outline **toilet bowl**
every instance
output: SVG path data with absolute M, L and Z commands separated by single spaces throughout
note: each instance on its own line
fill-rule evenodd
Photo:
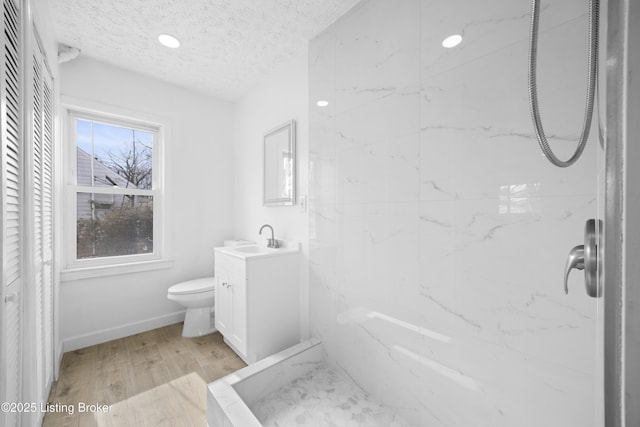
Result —
M 213 315 L 213 310 L 215 298 L 215 277 L 205 277 L 179 283 L 172 286 L 168 289 L 167 298 L 180 304 L 186 308 L 185 317 L 182 334 L 183 337 L 196 337 L 208 334 L 216 331 Z M 224 240 L 224 246 L 239 246 L 256 243 L 248 240 Z
M 182 334 L 183 337 L 196 337 L 215 332 L 213 316 L 213 312 L 215 289 L 215 281 L 214 277 L 205 277 L 179 283 L 172 286 L 168 289 L 168 299 L 176 302 L 182 305 L 186 308 L 185 317 Z

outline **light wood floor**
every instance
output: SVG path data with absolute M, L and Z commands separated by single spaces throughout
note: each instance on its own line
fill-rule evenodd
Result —
M 59 379 L 53 384 L 49 399 L 51 411 L 45 414 L 43 427 L 60 426 L 88 427 L 99 426 L 137 426 L 206 427 L 206 384 L 241 368 L 246 365 L 223 341 L 219 333 L 197 338 L 185 338 L 181 336 L 182 323 L 162 328 L 64 354 Z M 80 413 L 81 403 L 90 404 L 111 405 L 110 411 L 102 413 L 88 412 Z M 73 406 L 73 416 L 67 409 Z

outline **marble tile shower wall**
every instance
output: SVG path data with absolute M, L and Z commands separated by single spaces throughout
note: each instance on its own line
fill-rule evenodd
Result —
M 596 413 L 595 388 L 597 302 L 586 297 L 578 274 L 572 275 L 568 297 L 562 290 L 562 272 L 568 250 L 581 241 L 584 221 L 596 215 L 596 144 L 592 140 L 583 158 L 573 168 L 556 169 L 543 158 L 532 133 L 527 102 L 527 43 L 530 14 L 528 1 L 369 0 L 362 3 L 310 43 L 310 309 L 312 333 L 323 340 L 332 366 L 342 370 L 364 389 L 419 426 L 594 426 Z M 543 7 L 540 42 L 539 81 L 543 118 L 560 156 L 568 156 L 582 121 L 586 59 L 586 6 L 580 1 L 550 2 Z M 440 42 L 453 32 L 464 35 L 463 43 L 455 49 L 443 49 Z M 316 107 L 318 99 L 330 102 L 325 108 Z

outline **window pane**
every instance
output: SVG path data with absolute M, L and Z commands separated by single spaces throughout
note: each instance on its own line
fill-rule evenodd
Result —
M 127 195 L 116 195 L 93 193 L 77 193 L 77 259 L 95 258 L 149 253 L 153 253 L 153 197 L 149 196 Z
M 77 168 L 78 172 L 77 181 L 78 185 L 102 187 L 112 187 L 146 189 L 152 189 L 152 178 L 153 132 L 78 119 L 76 123 Z

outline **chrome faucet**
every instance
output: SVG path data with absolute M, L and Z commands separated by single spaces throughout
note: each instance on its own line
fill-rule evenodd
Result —
M 279 246 L 278 242 L 274 237 L 274 232 L 273 227 L 268 224 L 264 224 L 260 229 L 259 234 L 261 235 L 264 228 L 267 227 L 271 230 L 271 237 L 268 241 L 267 247 L 272 248 L 278 248 Z

